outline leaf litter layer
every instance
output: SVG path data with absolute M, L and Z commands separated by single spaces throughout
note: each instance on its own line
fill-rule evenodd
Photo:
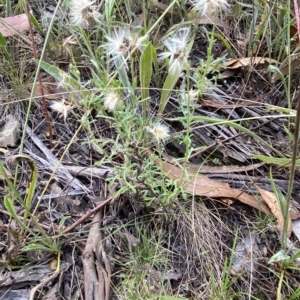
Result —
M 18 23 L 16 18 L 24 18 L 25 8 L 18 1 L 9 3 L 16 13 L 0 25 L 2 65 L 1 145 L 2 177 L 1 201 L 2 255 L 1 295 L 17 299 L 22 292 L 32 299 L 141 299 L 275 299 L 278 288 L 283 297 L 295 297 L 299 280 L 297 260 L 287 269 L 278 262 L 268 263 L 269 259 L 281 249 L 280 241 L 284 223 L 284 210 L 289 209 L 289 255 L 295 254 L 299 250 L 291 242 L 296 241 L 300 182 L 296 172 L 292 194 L 292 207 L 283 207 L 289 180 L 299 79 L 297 67 L 290 75 L 286 70 L 287 57 L 279 46 L 287 40 L 280 29 L 283 23 L 273 7 L 234 3 L 223 12 L 201 15 L 197 9 L 202 1 L 138 3 L 104 1 L 99 3 L 80 0 L 80 8 L 74 6 L 69 24 L 68 7 L 59 2 L 29 3 L 32 10 L 33 37 L 28 31 L 29 22 Z M 263 31 L 269 25 L 266 12 L 278 17 L 271 32 Z M 299 53 L 293 38 L 289 44 L 293 60 Z M 5 121 L 8 115 L 21 122 L 16 127 Z M 8 132 L 16 135 L 16 141 L 7 143 Z M 37 57 L 31 50 L 32 40 L 37 47 Z M 76 9 L 84 9 L 84 14 L 76 15 Z M 43 97 L 50 117 L 47 121 Z M 258 12 L 261 18 L 250 20 Z M 279 279 L 281 273 L 284 278 L 284 286 Z M 39 67 L 41 72 L 34 78 Z

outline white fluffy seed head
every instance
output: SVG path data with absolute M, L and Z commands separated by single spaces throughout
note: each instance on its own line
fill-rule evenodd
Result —
M 121 99 L 120 94 L 117 92 L 113 90 L 112 90 L 105 95 L 103 105 L 106 110 L 110 111 L 114 111 L 118 103 Z
M 171 36 L 167 38 L 162 42 L 166 48 L 168 50 L 159 54 L 159 59 L 161 60 L 169 58 L 170 62 L 169 70 L 171 74 L 179 73 L 184 66 L 188 64 L 188 60 L 189 52 L 188 45 L 190 41 L 191 37 L 191 32 L 189 26 L 181 28 Z
M 69 11 L 70 18 L 70 22 L 75 25 L 83 28 L 87 28 L 89 25 L 91 20 L 98 21 L 99 21 L 100 14 L 96 10 L 96 6 L 92 5 L 96 2 L 95 1 L 83 0 L 71 0 L 70 3 L 70 13 Z
M 69 112 L 73 107 L 72 105 L 66 105 L 65 103 L 65 99 L 62 99 L 62 101 L 52 101 L 50 107 L 52 110 L 57 112 L 63 116 L 66 121 L 67 116 Z
M 107 54 L 116 57 L 124 55 L 126 52 L 126 41 L 125 39 L 127 31 L 122 28 L 115 28 L 113 32 L 110 36 L 108 34 L 106 37 L 107 41 L 104 45 Z
M 170 136 L 169 132 L 169 128 L 165 125 L 159 122 L 158 122 L 154 124 L 150 127 L 147 127 L 146 130 L 151 133 L 156 141 L 159 142 L 169 137 Z
M 133 52 L 133 51 L 137 49 L 142 52 L 145 46 L 145 41 L 147 40 L 147 36 L 138 37 L 138 35 L 133 33 L 127 28 L 116 27 L 111 34 L 106 36 L 107 42 L 102 46 L 106 49 L 106 54 L 112 57 L 112 59 L 120 59 L 124 64 L 127 68 L 127 60 Z
M 212 14 L 216 13 L 216 11 L 221 10 L 228 10 L 230 5 L 229 4 L 227 1 L 228 0 L 191 0 L 192 5 L 193 3 L 194 9 L 194 10 L 199 12 L 201 15 Z
M 182 105 L 187 106 L 188 104 L 190 105 L 194 105 L 197 101 L 199 92 L 196 90 L 195 90 L 192 89 L 187 92 L 186 91 L 182 91 L 180 96 L 182 104 Z

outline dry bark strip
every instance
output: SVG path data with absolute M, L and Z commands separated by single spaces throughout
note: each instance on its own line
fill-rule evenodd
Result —
M 77 176 L 90 177 L 95 177 L 102 178 L 106 176 L 107 177 L 108 175 L 108 177 L 114 174 L 114 168 L 109 167 L 105 166 L 100 168 L 98 167 L 93 166 L 91 167 L 71 166 L 64 166 L 64 168 L 70 172 L 73 175 L 77 177 Z
M 33 132 L 31 128 L 27 126 L 26 131 L 29 135 L 32 140 L 35 144 L 43 153 L 46 157 L 47 161 L 34 155 L 30 153 L 31 156 L 43 163 L 44 163 L 45 167 L 46 167 L 52 171 L 56 170 L 56 173 L 62 177 L 62 178 L 66 178 L 68 181 L 68 185 L 75 189 L 76 190 L 81 189 L 84 191 L 89 192 L 89 189 L 84 186 L 80 181 L 72 176 L 62 163 L 59 163 L 59 161 L 52 153 L 43 143 Z
M 100 229 L 101 225 L 102 215 L 100 211 L 95 214 L 93 220 L 93 224 L 91 227 L 83 255 L 84 280 L 85 300 L 108 300 L 109 298 L 110 288 L 109 284 L 110 266 L 108 271 L 105 271 L 102 265 L 102 258 L 107 258 L 103 256 L 103 246 L 99 247 L 102 243 L 102 237 Z M 107 263 L 105 263 L 105 268 L 107 268 Z

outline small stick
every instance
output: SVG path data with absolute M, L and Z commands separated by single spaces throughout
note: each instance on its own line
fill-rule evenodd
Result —
M 102 202 L 93 209 L 92 210 L 88 212 L 83 216 L 75 222 L 70 226 L 63 230 L 62 234 L 64 234 L 68 233 L 80 224 L 98 211 L 103 207 L 109 203 L 113 198 L 114 197 L 109 197 L 109 198 Z

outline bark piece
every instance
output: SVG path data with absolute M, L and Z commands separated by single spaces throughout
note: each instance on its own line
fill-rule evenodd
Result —
M 84 283 L 85 297 L 86 300 L 109 300 L 109 283 L 110 275 L 107 269 L 106 258 L 103 254 L 105 254 L 101 246 L 102 242 L 102 237 L 100 229 L 101 215 L 100 211 L 95 214 L 89 234 L 86 245 L 83 255 L 84 279 Z M 105 270 L 103 266 L 104 261 Z
M 20 132 L 21 124 L 17 119 L 16 117 L 10 114 L 5 117 L 5 118 L 0 120 L 0 147 L 13 147 L 17 146 L 17 140 L 18 142 Z

